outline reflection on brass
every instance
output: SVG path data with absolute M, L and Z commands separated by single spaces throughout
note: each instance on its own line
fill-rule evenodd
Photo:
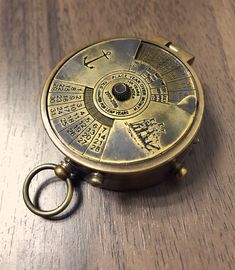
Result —
M 181 179 L 185 177 L 187 175 L 188 171 L 185 167 L 181 167 L 180 170 L 179 168 L 176 174 L 177 179 Z
M 87 175 L 85 180 L 93 186 L 96 187 L 101 187 L 103 183 L 103 177 L 101 173 L 97 172 L 93 172 Z
M 64 169 L 61 165 L 57 165 L 54 170 L 56 175 L 60 178 L 60 179 L 65 180 L 68 178 L 70 178 L 70 173 Z
M 190 65 L 193 61 L 194 57 L 164 38 L 158 37 L 153 42 L 132 38 L 127 38 L 108 40 L 87 47 L 66 58 L 53 70 L 44 87 L 41 102 L 41 111 L 44 124 L 49 136 L 55 144 L 69 159 L 71 164 L 86 174 L 85 179 L 93 185 L 111 189 L 124 189 L 141 188 L 154 183 L 163 178 L 176 159 L 182 156 L 188 146 L 193 142 L 199 128 L 202 118 L 204 106 L 203 92 L 199 80 Z M 67 178 L 66 171 L 58 167 L 56 171 L 63 179 Z M 161 177 L 155 178 L 153 173 L 162 170 Z M 186 171 L 181 168 L 181 175 L 185 175 Z M 145 177 L 147 172 L 150 177 Z

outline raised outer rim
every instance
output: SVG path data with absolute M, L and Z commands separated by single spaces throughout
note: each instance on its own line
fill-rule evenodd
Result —
M 98 42 L 89 45 L 77 51 L 72 53 L 61 60 L 52 71 L 47 79 L 43 88 L 41 99 L 41 114 L 44 126 L 50 138 L 59 150 L 76 163 L 84 166 L 90 168 L 90 169 L 108 173 L 122 174 L 142 172 L 159 167 L 165 164 L 174 159 L 179 155 L 191 144 L 199 129 L 202 120 L 204 109 L 204 97 L 202 87 L 200 82 L 195 72 L 192 67 L 175 53 L 171 51 L 168 47 L 164 46 L 157 41 L 150 41 L 137 38 L 129 37 L 131 38 L 119 38 L 104 40 L 99 43 L 111 40 L 130 39 L 135 39 L 151 43 L 156 45 L 162 48 L 167 51 L 178 59 L 188 68 L 192 75 L 194 79 L 198 89 L 198 99 L 199 101 L 196 114 L 193 122 L 190 129 L 180 141 L 173 147 L 166 152 L 156 157 L 143 161 L 132 163 L 126 164 L 110 164 L 100 163 L 94 160 L 90 160 L 81 156 L 77 155 L 71 150 L 63 143 L 59 139 L 54 132 L 50 124 L 49 119 L 47 113 L 47 93 L 51 82 L 57 72 L 64 63 L 75 54 L 84 49 L 90 46 L 97 44 Z

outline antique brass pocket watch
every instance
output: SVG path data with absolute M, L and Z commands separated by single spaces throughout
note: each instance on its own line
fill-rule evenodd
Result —
M 147 41 L 135 38 L 124 38 L 108 40 L 94 44 L 76 52 L 62 60 L 51 73 L 44 87 L 41 100 L 41 112 L 44 126 L 52 141 L 66 157 L 64 162 L 59 165 L 51 164 L 44 164 L 37 167 L 26 178 L 23 189 L 24 200 L 28 208 L 36 214 L 45 217 L 57 215 L 67 207 L 72 197 L 73 187 L 71 180 L 71 174 L 79 179 L 83 174 L 83 179 L 95 186 L 115 190 L 126 190 L 144 188 L 154 184 L 168 177 L 171 172 L 182 177 L 187 171 L 182 165 L 187 149 L 196 139 L 197 133 L 201 123 L 204 107 L 204 101 L 202 87 L 191 65 L 194 57 L 160 36 L 153 41 Z M 31 201 L 29 195 L 29 185 L 33 177 L 39 172 L 46 169 L 52 169 L 58 177 L 66 181 L 68 191 L 64 202 L 56 209 L 49 211 L 44 211 L 36 208 Z

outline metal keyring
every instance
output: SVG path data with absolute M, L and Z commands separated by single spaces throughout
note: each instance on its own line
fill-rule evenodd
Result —
M 56 215 L 60 213 L 67 208 L 67 207 L 71 201 L 73 193 L 73 186 L 70 178 L 66 178 L 67 189 L 67 193 L 66 197 L 60 206 L 52 210 L 45 211 L 37 208 L 35 206 L 31 201 L 29 194 L 29 186 L 34 176 L 38 173 L 43 170 L 50 169 L 54 170 L 57 166 L 56 164 L 48 163 L 47 164 L 43 164 L 38 166 L 32 170 L 26 178 L 24 183 L 23 190 L 23 196 L 25 203 L 29 210 L 33 212 L 33 213 L 42 217 L 51 217 Z

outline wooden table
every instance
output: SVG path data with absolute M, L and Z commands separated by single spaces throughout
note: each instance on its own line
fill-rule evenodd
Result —
M 1 174 L 0 197 L 0 270 L 25 269 L 64 269 L 175 269 L 235 269 L 235 213 L 234 209 L 235 175 L 235 49 L 235 2 L 231 0 L 209 0 L 147 1 L 137 0 L 101 1 L 49 0 L 45 1 L 1 0 L 0 5 L 0 123 L 1 128 L 0 139 Z M 36 165 L 46 162 L 59 162 L 63 157 L 51 142 L 43 128 L 39 108 L 40 93 L 44 82 L 53 66 L 66 54 L 98 40 L 121 36 L 140 37 L 151 39 L 158 34 L 166 36 L 176 44 L 193 53 L 196 57 L 194 66 L 204 86 L 206 105 L 205 116 L 200 135 L 200 141 L 186 163 L 191 173 L 179 185 L 168 182 L 143 191 L 127 193 L 99 190 L 85 183 L 78 186 L 73 200 L 72 215 L 62 220 L 46 220 L 34 215 L 25 207 L 22 197 L 22 184 L 27 173 Z M 41 206 L 50 208 L 58 204 L 65 194 L 65 185 L 55 180 L 41 186 L 39 181 L 44 179 L 42 174 L 39 179 L 32 184 L 32 192 L 36 193 Z

